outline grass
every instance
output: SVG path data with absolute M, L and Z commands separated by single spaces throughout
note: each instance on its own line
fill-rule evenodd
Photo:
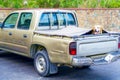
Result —
M 0 8 L 120 8 L 120 0 L 26 0 L 28 3 L 27 4 L 23 4 L 25 0 L 0 0 Z

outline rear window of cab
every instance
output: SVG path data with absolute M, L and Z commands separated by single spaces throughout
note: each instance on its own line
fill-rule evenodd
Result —
M 38 27 L 39 25 L 39 29 L 58 29 L 65 28 L 67 26 L 76 26 L 76 22 L 73 14 L 71 13 L 56 12 L 51 12 L 53 13 L 46 12 L 48 13 L 43 13 L 40 17 Z

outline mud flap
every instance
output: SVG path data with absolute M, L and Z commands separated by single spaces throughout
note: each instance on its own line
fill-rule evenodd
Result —
M 54 74 L 58 72 L 58 68 L 56 64 L 51 63 L 50 66 L 50 74 Z

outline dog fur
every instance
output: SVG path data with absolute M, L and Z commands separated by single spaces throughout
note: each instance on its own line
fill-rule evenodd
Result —
M 93 29 L 92 33 L 95 34 L 102 34 L 103 30 L 103 26 L 99 25 L 95 25 L 94 27 L 93 25 L 92 31 Z

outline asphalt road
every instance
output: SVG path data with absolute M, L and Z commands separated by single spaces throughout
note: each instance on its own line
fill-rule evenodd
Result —
M 0 53 L 0 80 L 120 80 L 120 60 L 117 61 L 111 64 L 105 65 L 93 66 L 89 68 L 85 69 L 79 69 L 71 68 L 63 66 L 64 67 L 59 67 L 59 73 L 54 75 L 52 75 L 49 77 L 40 77 L 36 72 L 33 65 L 33 60 L 22 56 L 9 53 Z

